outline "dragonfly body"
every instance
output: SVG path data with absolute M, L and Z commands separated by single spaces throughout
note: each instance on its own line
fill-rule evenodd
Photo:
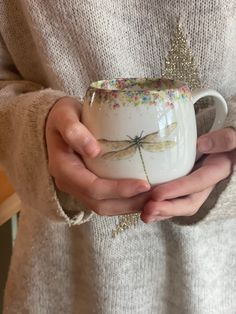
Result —
M 113 160 L 119 160 L 129 158 L 133 156 L 137 150 L 143 149 L 150 152 L 160 152 L 175 146 L 177 141 L 169 140 L 161 141 L 162 138 L 169 136 L 176 127 L 178 123 L 174 122 L 163 129 L 159 131 L 151 133 L 147 135 L 143 136 L 142 135 L 144 131 L 142 131 L 140 136 L 135 136 L 134 138 L 127 136 L 130 140 L 117 141 L 113 141 L 105 139 L 100 139 L 98 140 L 102 147 L 104 152 L 108 150 L 108 152 L 100 154 L 102 158 Z
M 143 156 L 142 151 L 143 150 L 150 152 L 159 152 L 164 151 L 173 147 L 177 144 L 175 140 L 169 140 L 161 141 L 162 138 L 170 135 L 176 127 L 178 123 L 174 122 L 163 129 L 159 131 L 155 132 L 142 136 L 144 131 L 141 132 L 140 136 L 136 136 L 132 138 L 133 137 L 127 136 L 130 140 L 116 141 L 112 141 L 105 139 L 100 139 L 98 140 L 101 145 L 103 149 L 108 150 L 108 152 L 102 153 L 99 157 L 110 160 L 121 160 L 131 158 L 136 152 L 138 150 L 141 160 L 143 168 L 147 181 L 150 183 L 145 164 Z

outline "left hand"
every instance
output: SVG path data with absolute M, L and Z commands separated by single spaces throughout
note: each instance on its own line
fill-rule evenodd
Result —
M 188 175 L 172 181 L 156 186 L 152 191 L 151 198 L 145 205 L 140 218 L 146 223 L 155 221 L 168 219 L 177 216 L 191 216 L 195 214 L 206 200 L 218 182 L 228 177 L 232 172 L 232 168 L 236 161 L 236 131 L 232 128 L 225 128 L 220 130 L 211 132 L 200 137 L 199 136 L 197 147 L 198 151 L 207 155 L 205 159 L 196 164 L 195 170 Z

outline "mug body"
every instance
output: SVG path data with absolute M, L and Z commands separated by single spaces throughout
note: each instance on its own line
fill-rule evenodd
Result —
M 164 79 L 128 78 L 105 80 L 92 83 L 87 91 L 84 101 L 82 113 L 82 122 L 91 132 L 99 142 L 101 149 L 99 156 L 95 158 L 84 158 L 85 165 L 95 174 L 103 178 L 135 178 L 147 180 L 152 185 L 172 180 L 188 174 L 192 168 L 196 157 L 196 142 L 197 136 L 195 114 L 190 91 L 186 84 L 179 81 Z

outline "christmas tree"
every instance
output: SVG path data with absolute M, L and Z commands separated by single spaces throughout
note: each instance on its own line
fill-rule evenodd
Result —
M 185 82 L 192 89 L 196 88 L 201 87 L 201 85 L 195 64 L 193 58 L 192 54 L 188 46 L 187 41 L 182 31 L 180 23 L 178 23 L 178 26 L 171 44 L 171 48 L 167 58 L 165 62 L 165 68 L 164 73 L 161 75 L 166 78 L 180 80 Z
M 186 39 L 183 33 L 180 23 L 178 23 L 177 29 L 174 35 L 169 53 L 165 61 L 165 69 L 163 73 L 162 72 L 162 77 L 179 80 L 185 82 L 191 89 L 200 88 L 201 84 L 197 70 L 195 65 L 193 56 L 189 47 Z M 195 107 L 195 112 L 197 113 L 211 106 L 212 102 L 210 98 L 205 98 L 198 101 Z

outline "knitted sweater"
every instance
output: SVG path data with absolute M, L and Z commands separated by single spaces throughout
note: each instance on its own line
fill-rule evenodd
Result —
M 5 168 L 23 204 L 5 295 L 5 314 L 25 313 L 36 314 L 56 313 L 107 314 L 236 314 L 236 204 L 236 172 L 218 185 L 198 213 L 191 217 L 145 224 L 141 221 L 112 239 L 111 233 L 119 217 L 102 217 L 93 213 L 77 200 L 56 190 L 47 168 L 47 156 L 44 133 L 45 121 L 50 109 L 59 98 L 66 95 L 82 98 L 90 82 L 100 79 L 119 77 L 158 77 L 162 75 L 186 80 L 192 87 L 205 86 L 218 90 L 228 100 L 229 114 L 225 125 L 236 125 L 236 1 L 190 0 L 141 1 L 75 0 L 2 0 L 0 4 L 1 17 L 0 22 L 0 162 Z M 199 121 L 202 132 L 208 128 L 213 110 L 200 110 Z M 190 63 L 185 63 L 186 56 L 191 51 L 193 56 Z M 181 28 L 176 27 L 180 20 Z

